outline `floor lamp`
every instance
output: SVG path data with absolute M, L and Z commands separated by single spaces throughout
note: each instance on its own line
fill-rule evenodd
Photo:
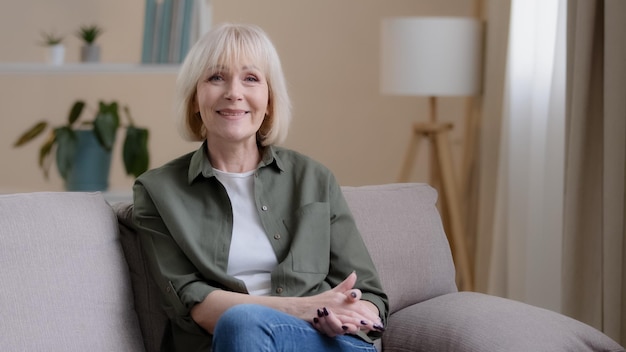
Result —
M 437 98 L 449 96 L 467 97 L 476 95 L 479 91 L 480 61 L 480 24 L 477 19 L 460 17 L 400 17 L 383 19 L 381 29 L 381 90 L 382 94 L 429 97 L 430 115 L 428 122 L 414 123 L 412 130 L 413 134 L 406 153 L 399 179 L 400 182 L 407 182 L 416 159 L 421 139 L 429 140 L 432 149 L 431 168 L 432 182 L 438 181 L 444 222 L 449 225 L 446 230 L 452 249 L 461 289 L 470 291 L 474 288 L 466 241 L 465 229 L 457 180 L 454 170 L 448 133 L 453 128 L 453 124 L 439 122 L 437 118 Z

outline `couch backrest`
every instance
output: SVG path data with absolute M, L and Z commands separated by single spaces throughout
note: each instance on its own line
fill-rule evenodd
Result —
M 385 290 L 389 296 L 392 313 L 405 307 L 433 297 L 452 292 L 456 292 L 455 271 L 450 250 L 436 206 L 437 192 L 431 187 L 425 184 L 389 184 L 383 185 L 356 187 L 343 187 L 343 192 L 378 271 Z M 146 345 L 148 351 L 157 351 L 166 321 L 166 317 L 160 308 L 159 294 L 154 283 L 150 278 L 143 260 L 139 242 L 132 224 L 132 205 L 119 203 L 112 206 L 118 215 L 122 243 L 131 273 L 137 310 Z
M 455 281 L 455 270 L 450 249 L 436 205 L 437 191 L 427 184 L 407 183 L 342 188 L 355 220 L 378 271 L 384 288 L 389 297 L 391 313 L 413 304 L 444 294 L 458 291 Z
M 0 280 L 3 284 L 0 295 L 0 351 L 140 351 L 144 349 L 133 302 L 129 274 L 119 241 L 117 221 L 109 206 L 100 194 L 60 192 L 56 193 L 36 193 L 0 195 Z

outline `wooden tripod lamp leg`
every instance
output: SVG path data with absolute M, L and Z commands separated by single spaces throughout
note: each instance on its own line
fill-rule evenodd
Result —
M 456 180 L 455 180 L 447 129 L 439 131 L 435 136 L 436 149 L 436 155 L 440 171 L 439 175 L 441 176 L 443 195 L 445 198 L 445 205 L 447 214 L 449 215 L 450 233 L 454 256 L 461 281 L 461 285 L 460 289 L 464 291 L 473 291 L 473 283 L 471 275 L 471 271 L 465 238 L 465 230 L 463 224 L 460 206 L 461 205 Z
M 422 135 L 414 126 L 412 136 L 408 147 L 406 151 L 405 157 L 400 174 L 399 178 L 399 182 L 408 182 L 413 166 L 418 154 L 418 149 L 420 140 Z
M 432 146 L 431 173 L 438 177 L 431 179 L 431 183 L 437 181 L 442 197 L 441 202 L 443 219 L 446 226 L 454 257 L 455 264 L 460 282 L 460 289 L 464 291 L 473 291 L 473 283 L 469 255 L 466 244 L 465 230 L 461 205 L 462 200 L 459 193 L 458 186 L 455 176 L 448 136 L 448 132 L 452 129 L 452 125 L 438 123 L 436 117 L 436 97 L 430 97 L 431 116 L 429 123 L 416 123 L 413 127 L 413 133 L 405 157 L 399 178 L 399 182 L 408 182 L 417 155 L 420 139 L 425 138 L 430 140 Z

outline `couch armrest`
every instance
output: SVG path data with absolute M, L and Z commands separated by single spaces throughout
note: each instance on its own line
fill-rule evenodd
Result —
M 474 292 L 460 292 L 443 295 L 405 308 L 392 315 L 389 319 L 386 332 L 383 336 L 383 345 L 385 352 L 396 351 L 454 351 L 458 352 L 471 351 L 481 352 L 498 351 L 518 352 L 537 351 L 624 351 L 623 347 L 596 329 L 564 315 L 516 301 Z
M 19 194 L 0 195 L 0 281 L 3 285 L 0 295 L 0 351 L 142 351 L 141 332 L 133 306 L 130 279 L 119 241 L 117 225 L 114 215 L 101 194 L 77 192 L 35 192 Z

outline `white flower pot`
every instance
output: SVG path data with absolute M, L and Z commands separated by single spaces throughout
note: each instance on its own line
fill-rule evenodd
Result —
M 65 53 L 65 48 L 63 44 L 57 44 L 55 45 L 46 47 L 46 62 L 53 65 L 61 65 L 64 63 Z

